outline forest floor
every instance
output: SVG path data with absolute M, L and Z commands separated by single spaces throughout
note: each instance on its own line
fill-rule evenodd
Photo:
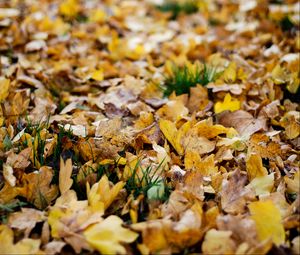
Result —
M 300 131 L 299 93 L 300 2 L 291 0 L 184 0 L 178 1 L 140 0 L 81 0 L 5 0 L 0 2 L 0 254 L 196 254 L 300 254 L 300 176 L 299 167 Z

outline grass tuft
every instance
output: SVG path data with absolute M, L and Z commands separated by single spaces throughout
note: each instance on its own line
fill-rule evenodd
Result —
M 0 204 L 0 223 L 6 223 L 7 221 L 7 219 L 10 213 L 14 212 L 20 208 L 27 205 L 27 203 L 25 202 L 20 201 L 16 200 L 18 201 L 13 201 L 7 204 Z
M 205 65 L 202 69 L 197 65 L 192 69 L 185 65 L 182 67 L 180 67 L 173 65 L 172 75 L 166 77 L 164 83 L 162 87 L 164 92 L 164 96 L 169 96 L 173 91 L 177 94 L 175 95 L 188 94 L 190 93 L 190 87 L 194 87 L 198 84 L 204 86 L 211 82 L 215 80 L 217 76 L 216 69 L 208 67 Z
M 127 181 L 125 187 L 128 192 L 133 194 L 136 199 L 141 193 L 150 200 L 153 199 L 165 201 L 169 198 L 170 191 L 164 180 L 158 172 L 159 170 L 162 171 L 162 167 L 163 161 L 153 170 L 153 166 L 149 166 L 145 168 L 140 167 L 140 162 L 138 162 L 132 171 L 132 174 Z M 142 177 L 139 176 L 137 172 L 138 169 L 141 169 L 142 173 Z
M 174 1 L 173 0 L 169 1 L 166 1 L 161 5 L 156 6 L 159 11 L 163 12 L 167 12 L 171 13 L 171 19 L 176 19 L 180 13 L 190 14 L 195 13 L 199 10 L 198 9 L 197 2 L 192 0 L 188 0 L 182 3 L 178 3 L 178 1 Z

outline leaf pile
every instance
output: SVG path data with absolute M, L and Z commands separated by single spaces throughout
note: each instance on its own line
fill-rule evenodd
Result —
M 215 254 L 300 254 L 300 174 L 299 170 L 300 118 L 299 104 L 300 60 L 299 1 L 243 0 L 180 1 L 62 0 L 17 0 L 0 2 L 0 245 L 0 254 L 188 254 L 192 253 Z

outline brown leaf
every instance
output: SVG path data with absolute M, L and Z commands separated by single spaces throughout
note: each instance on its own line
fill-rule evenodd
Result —
M 25 230 L 25 237 L 28 238 L 31 231 L 34 227 L 35 227 L 36 223 L 43 221 L 45 218 L 44 212 L 39 211 L 35 209 L 29 208 L 23 208 L 22 207 L 21 212 L 17 212 L 10 215 L 8 223 L 11 228 L 14 228 L 20 230 Z
M 246 202 L 254 199 L 255 195 L 253 191 L 246 188 L 245 189 L 245 185 L 247 182 L 247 176 L 243 174 L 238 170 L 235 170 L 229 178 L 228 180 L 224 179 L 222 183 L 222 189 L 220 193 L 221 197 L 221 202 L 222 208 L 225 212 L 235 214 L 241 213 L 245 212 L 246 208 Z
M 57 197 L 58 193 L 58 189 L 56 185 L 52 185 L 51 183 L 53 176 L 53 171 L 50 167 L 44 166 L 39 169 L 39 171 L 28 174 L 25 176 L 26 186 L 25 184 L 26 190 L 22 196 L 26 197 L 28 201 L 34 204 L 37 208 L 42 209 L 43 209 L 49 205 L 51 201 L 55 199 Z
M 73 183 L 73 179 L 71 178 L 73 166 L 72 168 L 72 162 L 71 158 L 68 158 L 65 162 L 61 156 L 60 162 L 59 181 L 59 189 L 61 194 L 62 194 L 69 190 L 71 187 Z
M 225 126 L 226 127 L 233 127 L 238 131 L 241 136 L 248 137 L 260 130 L 267 130 L 267 126 L 266 119 L 265 117 L 260 117 L 256 119 L 249 113 L 245 111 L 241 110 L 237 110 L 239 111 L 231 112 L 225 112 L 219 115 L 219 123 Z

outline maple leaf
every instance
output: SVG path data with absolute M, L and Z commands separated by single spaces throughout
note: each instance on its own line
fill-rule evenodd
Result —
M 123 221 L 118 217 L 113 214 L 99 223 L 93 225 L 88 228 L 84 231 L 84 235 L 88 243 L 94 248 L 100 252 L 104 254 L 118 254 L 116 253 L 122 254 L 126 253 L 126 249 L 119 243 L 130 243 L 136 240 L 138 234 L 126 228 L 122 227 Z
M 223 102 L 216 102 L 214 106 L 214 109 L 215 113 L 220 113 L 227 110 L 234 111 L 239 110 L 241 104 L 239 100 L 233 99 L 231 97 L 230 93 L 227 93 L 225 97 Z

